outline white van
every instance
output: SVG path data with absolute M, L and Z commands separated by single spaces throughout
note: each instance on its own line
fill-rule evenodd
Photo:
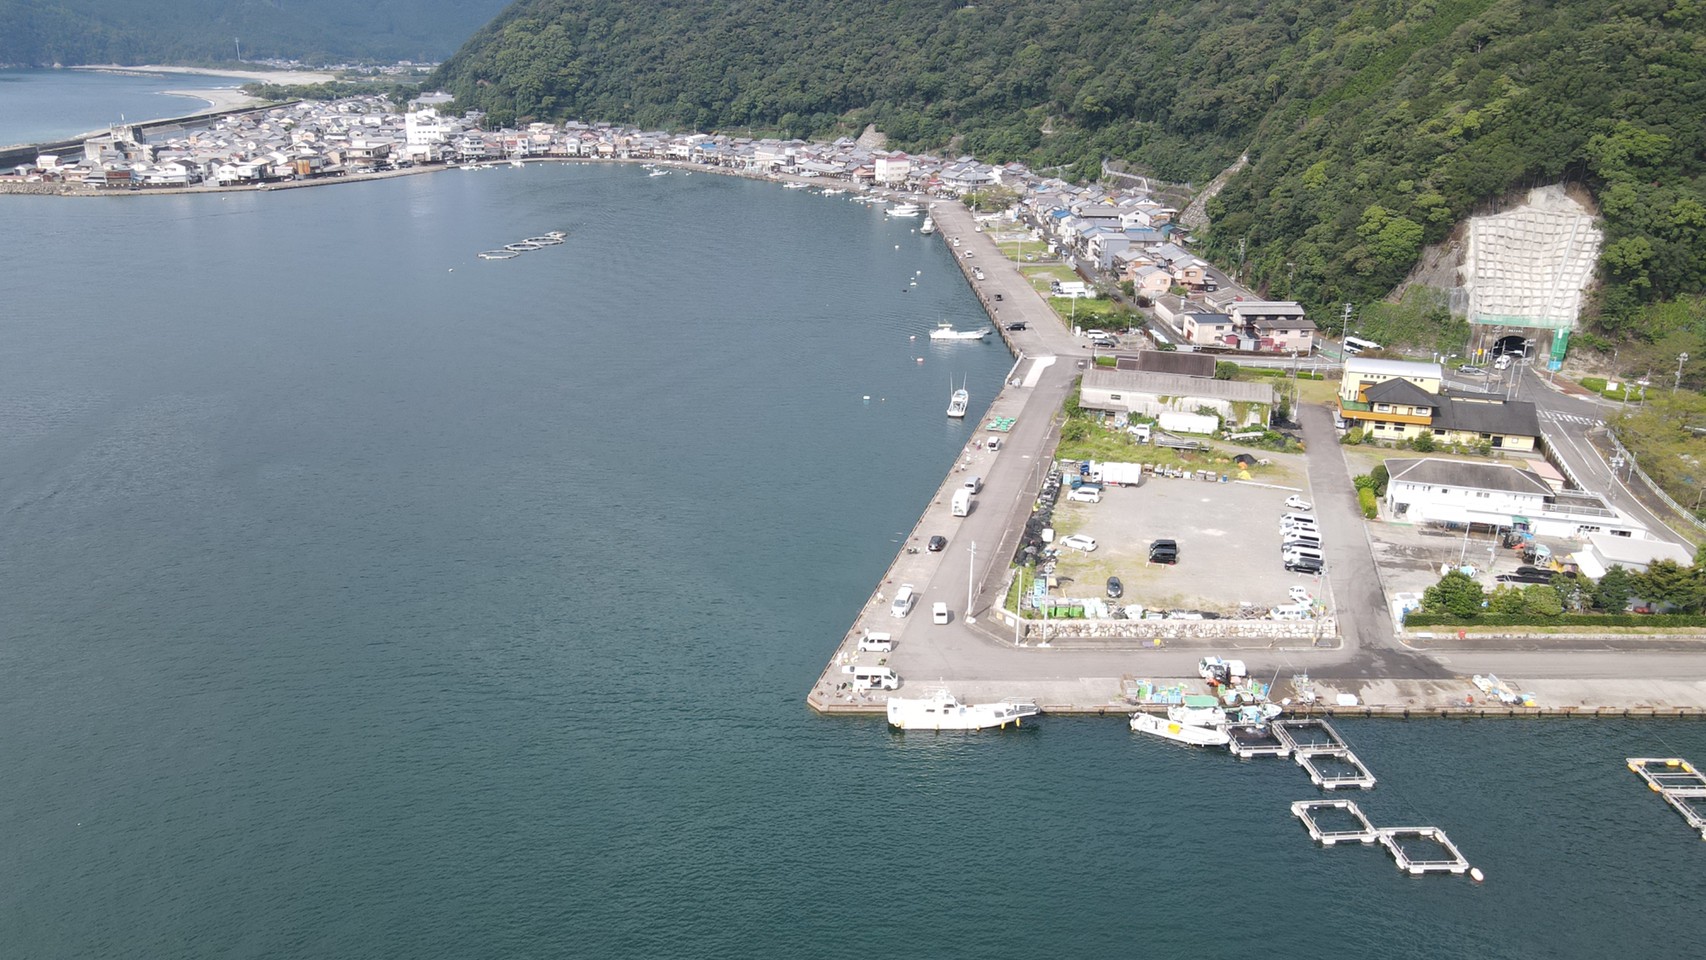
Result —
M 1068 501 L 1077 502 L 1100 503 L 1102 498 L 1102 492 L 1100 487 L 1090 484 L 1086 484 L 1072 490 L 1067 496 Z
M 1316 521 L 1315 515 L 1308 513 L 1285 513 L 1280 518 L 1280 524 L 1282 527 L 1288 525 L 1301 523 L 1314 524 Z
M 1319 549 L 1297 545 L 1293 545 L 1282 548 L 1282 559 L 1287 563 L 1300 559 L 1311 559 L 1324 564 L 1324 556 Z
M 998 436 L 990 436 L 987 441 L 987 449 L 991 452 L 996 452 L 1000 450 L 1002 445 L 1002 438 Z
M 1502 354 L 1495 359 L 1493 366 L 1496 370 L 1504 370 L 1510 367 L 1512 360 L 1511 354 Z
M 856 690 L 867 690 L 871 689 L 892 690 L 899 687 L 899 678 L 891 668 L 884 666 L 856 665 L 843 666 L 843 673 L 852 677 L 852 687 Z
M 877 632 L 866 629 L 857 644 L 857 651 L 862 652 L 889 653 L 893 651 L 893 641 L 892 634 L 885 632 Z
M 964 482 L 963 487 L 971 491 L 974 495 L 980 493 L 983 485 L 983 479 L 979 476 L 972 476 Z
M 891 616 L 898 618 L 905 618 L 916 603 L 917 595 L 914 587 L 909 584 L 903 584 L 896 593 L 891 604 Z
M 967 517 L 972 510 L 973 491 L 966 487 L 961 487 L 954 492 L 951 503 L 951 512 L 954 517 Z
M 1276 620 L 1288 620 L 1293 621 L 1310 619 L 1312 611 L 1308 605 L 1293 603 L 1281 605 L 1271 609 L 1270 618 Z
M 950 618 L 948 605 L 944 602 L 938 601 L 932 605 L 932 620 L 933 624 L 944 625 L 948 623 Z

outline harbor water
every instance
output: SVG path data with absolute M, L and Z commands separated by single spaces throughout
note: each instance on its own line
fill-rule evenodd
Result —
M 964 328 L 984 319 L 941 240 L 848 199 L 702 173 L 651 178 L 637 167 L 544 164 L 286 191 L 93 199 L 0 197 L 0 241 L 8 252 L 0 330 L 0 941 L 15 957 L 865 957 L 875 950 L 964 955 L 1578 957 L 1661 955 L 1706 932 L 1704 845 L 1622 765 L 1625 755 L 1706 756 L 1706 723 L 1620 721 L 1345 721 L 1338 726 L 1381 783 L 1356 799 L 1378 826 L 1441 826 L 1488 879 L 1404 876 L 1377 848 L 1316 848 L 1288 806 L 1320 795 L 1290 761 L 1245 761 L 1135 736 L 1121 719 L 1051 718 L 994 735 L 894 735 L 881 720 L 815 717 L 802 698 L 1013 363 L 999 342 L 931 345 L 923 337 L 940 319 Z M 475 254 L 560 228 L 567 242 L 496 262 Z M 973 417 L 943 417 L 951 380 L 968 379 Z
M 0 146 L 64 139 L 107 128 L 111 124 L 183 116 L 208 106 L 208 100 L 164 93 L 168 90 L 235 88 L 248 81 L 231 77 L 203 75 L 121 74 L 79 70 L 11 69 L 0 69 Z

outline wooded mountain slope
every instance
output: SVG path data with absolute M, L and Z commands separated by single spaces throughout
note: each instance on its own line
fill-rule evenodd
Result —
M 0 0 L 0 64 L 26 65 L 179 62 L 235 59 L 235 39 L 240 39 L 244 58 L 283 57 L 318 62 L 327 59 L 436 60 L 448 55 L 476 29 L 502 8 L 504 0 L 368 0 L 359 4 L 342 0 Z
M 1602 201 L 1610 237 L 1605 262 L 1607 329 L 1632 321 L 1645 303 L 1706 287 L 1706 49 L 1702 0 L 1361 0 L 985 0 L 974 5 L 950 0 L 520 0 L 483 29 L 443 67 L 435 81 L 496 119 L 577 117 L 639 124 L 819 136 L 875 122 L 902 146 L 960 149 L 994 161 L 1016 158 L 1091 176 L 1104 156 L 1134 160 L 1167 178 L 1203 181 L 1247 148 L 1254 161 L 1215 202 L 1209 252 L 1235 263 L 1242 242 L 1250 280 L 1318 305 L 1377 298 L 1402 277 L 1423 244 L 1440 238 L 1474 206 L 1529 184 L 1571 177 L 1592 187 Z

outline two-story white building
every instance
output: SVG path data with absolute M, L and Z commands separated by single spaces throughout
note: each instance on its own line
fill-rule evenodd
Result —
M 1649 535 L 1643 525 L 1614 509 L 1595 496 L 1577 492 L 1559 492 L 1534 473 L 1511 464 L 1472 462 L 1433 458 L 1384 460 L 1389 476 L 1383 512 L 1387 520 L 1415 524 L 1472 525 L 1490 530 L 1505 529 L 1525 530 L 1542 537 L 1583 540 L 1596 533 L 1625 538 L 1643 538 Z

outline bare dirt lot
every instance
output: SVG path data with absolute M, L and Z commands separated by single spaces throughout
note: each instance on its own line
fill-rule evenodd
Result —
M 1326 583 L 1285 571 L 1278 556 L 1281 537 L 1278 522 L 1287 497 L 1296 492 L 1308 498 L 1308 491 L 1236 482 L 1216 483 L 1182 479 L 1148 478 L 1140 487 L 1105 488 L 1102 503 L 1061 502 L 1056 515 L 1057 533 L 1085 533 L 1098 540 L 1098 549 L 1089 555 L 1065 549 L 1056 574 L 1071 581 L 1062 583 L 1057 593 L 1067 596 L 1103 596 L 1107 576 L 1119 576 L 1125 587 L 1124 603 L 1166 610 L 1200 610 L 1230 615 L 1245 603 L 1264 609 L 1286 602 L 1290 586 L 1301 585 L 1320 596 Z M 1180 562 L 1173 566 L 1147 563 L 1149 543 L 1161 537 L 1178 541 Z

